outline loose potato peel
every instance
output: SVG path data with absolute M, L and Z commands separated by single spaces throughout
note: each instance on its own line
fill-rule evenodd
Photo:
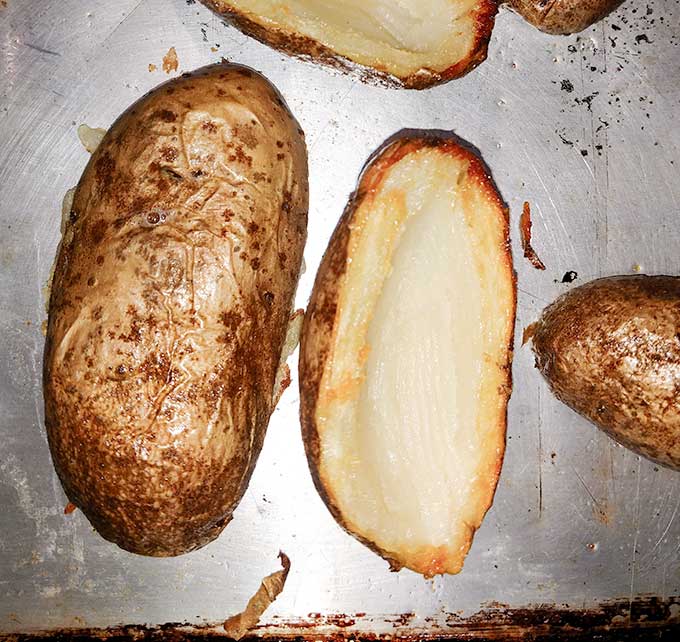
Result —
M 265 611 L 275 600 L 284 588 L 291 565 L 290 560 L 286 554 L 280 551 L 279 556 L 283 568 L 265 577 L 256 593 L 250 599 L 244 611 L 226 620 L 223 625 L 228 636 L 237 640 L 241 639 L 251 629 L 256 626 L 260 618 Z
M 356 194 L 337 227 L 318 273 L 303 332 L 300 366 L 303 436 L 315 485 L 340 525 L 388 560 L 395 570 L 404 566 L 428 576 L 460 572 L 474 533 L 491 503 L 504 453 L 506 406 L 510 391 L 510 362 L 515 303 L 514 278 L 508 246 L 507 212 L 478 159 L 450 139 L 425 137 L 401 138 L 378 154 L 365 171 Z
M 304 310 L 298 309 L 291 315 L 284 343 L 282 348 L 280 362 L 274 386 L 274 394 L 273 405 L 276 406 L 281 397 L 291 382 L 291 376 L 290 369 L 287 363 L 288 358 L 292 355 L 299 343 L 304 317 Z

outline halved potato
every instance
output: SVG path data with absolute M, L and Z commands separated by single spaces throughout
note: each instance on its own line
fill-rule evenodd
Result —
M 354 63 L 362 66 L 361 75 L 365 78 L 374 78 L 411 88 L 423 88 L 461 76 L 484 60 L 497 9 L 496 0 L 346 0 L 342 2 L 325 0 L 201 0 L 204 4 L 228 19 L 246 34 L 287 53 L 304 57 L 348 70 L 355 70 Z
M 318 272 L 303 330 L 300 365 L 302 431 L 314 483 L 335 518 L 345 529 L 389 561 L 395 570 L 404 566 L 427 576 L 460 571 L 474 535 L 492 501 L 504 454 L 507 402 L 511 389 L 511 366 L 515 305 L 515 282 L 508 240 L 508 213 L 479 159 L 450 139 L 426 135 L 400 138 L 390 144 L 370 162 L 332 238 Z

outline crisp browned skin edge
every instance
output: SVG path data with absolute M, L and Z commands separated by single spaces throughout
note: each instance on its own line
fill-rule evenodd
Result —
M 252 20 L 223 0 L 201 0 L 201 2 L 226 19 L 244 33 L 263 43 L 294 57 L 298 57 L 325 65 L 353 75 L 358 75 L 363 82 L 371 82 L 388 86 L 412 89 L 425 89 L 465 75 L 486 59 L 488 46 L 497 12 L 497 2 L 493 0 L 482 0 L 476 14 L 476 43 L 469 57 L 440 72 L 427 69 L 420 73 L 401 78 L 380 69 L 363 66 L 337 53 L 314 39 L 289 32 L 266 27 Z
M 505 0 L 512 8 L 529 22 L 544 32 L 560 35 L 565 35 L 580 32 L 603 18 L 621 4 L 622 0 Z
M 273 407 L 273 386 L 299 274 L 305 240 L 308 196 L 306 154 L 303 133 L 272 85 L 264 77 L 245 67 L 224 64 L 207 67 L 162 85 L 129 108 L 113 125 L 85 169 L 75 195 L 71 220 L 60 248 L 52 287 L 44 364 L 45 409 L 47 433 L 55 467 L 69 500 L 81 509 L 101 535 L 129 551 L 154 556 L 176 555 L 205 545 L 223 530 L 248 485 Z M 85 328 L 76 350 L 60 348 L 73 327 Z M 244 122 L 230 116 L 231 100 L 239 103 Z M 137 451 L 141 442 L 155 460 L 149 465 Z M 169 428 L 184 426 L 191 429 L 169 438 Z M 177 412 L 160 412 L 166 398 Z M 243 182 L 226 180 L 232 171 L 245 178 Z M 92 314 L 79 326 L 74 325 L 82 313 Z M 168 212 L 166 221 L 157 219 L 158 211 Z M 180 369 L 183 358 L 193 369 Z M 157 412 L 144 415 L 149 406 Z
M 680 469 L 680 409 L 677 404 L 680 386 L 680 278 L 665 276 L 652 277 L 640 275 L 603 278 L 573 289 L 544 310 L 532 339 L 537 365 L 556 397 L 592 422 L 623 445 L 661 464 Z M 613 334 L 625 322 L 635 322 L 640 332 Z M 656 378 L 663 371 L 675 374 L 663 382 L 663 388 L 648 379 L 652 372 Z
M 503 217 L 504 235 L 506 239 L 505 254 L 508 275 L 515 288 L 516 276 L 513 269 L 509 235 L 509 218 L 508 211 L 483 164 L 477 156 L 450 139 L 424 135 L 420 137 L 405 136 L 380 148 L 369 161 L 362 174 L 359 183 L 334 231 L 319 267 L 305 318 L 301 340 L 299 366 L 301 423 L 303 440 L 312 477 L 316 488 L 332 515 L 343 528 L 369 548 L 388 561 L 392 570 L 398 570 L 403 567 L 394 554 L 383 550 L 348 527 L 330 488 L 322 480 L 319 472 L 320 454 L 320 438 L 316 423 L 315 414 L 324 367 L 330 354 L 330 348 L 334 334 L 339 290 L 347 263 L 347 249 L 351 234 L 351 224 L 354 213 L 379 186 L 390 167 L 409 154 L 428 147 L 469 161 L 469 174 L 477 179 L 479 185 L 498 206 L 499 214 Z M 516 304 L 516 294 L 510 311 L 508 357 L 505 368 L 507 379 L 502 391 L 506 406 L 512 390 L 512 374 L 511 370 Z M 503 450 L 500 454 L 497 467 L 489 481 L 495 492 L 501 470 L 505 446 L 506 418 L 500 428 L 503 433 Z M 443 571 L 433 570 L 432 575 Z

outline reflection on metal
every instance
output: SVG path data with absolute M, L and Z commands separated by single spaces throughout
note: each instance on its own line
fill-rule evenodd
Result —
M 295 631 L 413 632 L 464 631 L 470 622 L 489 637 L 485 622 L 522 626 L 625 626 L 647 622 L 633 613 L 645 595 L 666 611 L 655 622 L 678 618 L 680 587 L 680 474 L 654 466 L 620 447 L 554 399 L 535 370 L 529 346 L 521 347 L 521 334 L 547 303 L 572 286 L 563 274 L 578 272 L 578 283 L 642 266 L 646 273 L 678 273 L 680 129 L 672 125 L 680 97 L 679 5 L 651 0 L 643 12 L 632 1 L 580 36 L 557 37 L 539 33 L 510 12 L 500 10 L 487 61 L 463 79 L 420 93 L 365 85 L 345 75 L 283 56 L 228 27 L 201 5 L 183 0 L 45 0 L 37 4 L 10 0 L 0 8 L 0 521 L 0 632 L 181 623 L 196 627 L 219 622 L 242 609 L 265 575 L 275 570 L 278 550 L 286 550 L 293 565 L 284 591 L 262 617 L 260 633 L 278 635 L 281 623 Z M 61 199 L 76 182 L 89 157 L 77 138 L 78 124 L 105 128 L 134 100 L 169 76 L 150 70 L 172 46 L 177 52 L 180 73 L 224 57 L 257 68 L 275 82 L 304 128 L 310 152 L 311 211 L 306 261 L 297 303 L 304 308 L 322 252 L 367 156 L 386 138 L 404 127 L 450 129 L 479 149 L 510 209 L 519 294 L 516 351 L 506 459 L 494 504 L 477 535 L 461 575 L 427 581 L 408 571 L 389 573 L 387 564 L 346 534 L 333 521 L 313 488 L 300 439 L 295 376 L 272 418 L 264 449 L 248 492 L 221 538 L 203 549 L 175 559 L 144 559 L 124 552 L 97 536 L 79 511 L 63 514 L 67 502 L 52 468 L 42 422 L 41 366 L 45 312 L 43 294 L 59 239 Z M 532 204 L 533 244 L 547 268 L 538 272 L 522 257 L 518 224 L 524 200 Z M 483 611 L 493 601 L 506 607 Z

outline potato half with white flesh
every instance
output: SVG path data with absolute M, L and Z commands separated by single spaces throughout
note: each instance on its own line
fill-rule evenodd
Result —
M 318 490 L 335 518 L 345 529 L 389 561 L 393 569 L 407 567 L 426 576 L 460 572 L 474 533 L 492 502 L 504 454 L 507 404 L 511 389 L 511 366 L 516 294 L 508 234 L 508 213 L 479 159 L 451 139 L 425 134 L 397 139 L 376 156 L 365 169 L 357 189 L 335 231 L 318 272 L 303 331 L 300 366 L 302 431 L 312 475 Z
M 580 32 L 601 19 L 621 4 L 622 0 L 506 0 L 509 5 L 528 22 L 545 32 L 555 34 L 568 34 Z
M 331 0 L 201 0 L 204 4 L 226 18 L 245 33 L 284 52 L 352 71 L 355 63 L 363 67 L 360 75 L 364 78 L 374 78 L 411 88 L 423 88 L 461 76 L 484 60 L 498 5 L 494 0 L 347 0 L 340 2 Z

